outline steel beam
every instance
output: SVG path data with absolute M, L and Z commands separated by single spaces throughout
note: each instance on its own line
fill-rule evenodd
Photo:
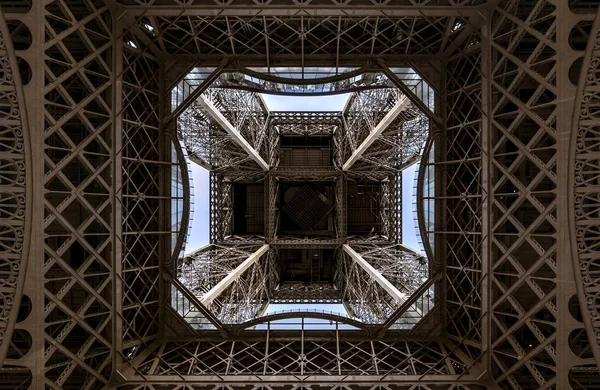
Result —
M 192 103 L 198 99 L 202 94 L 219 76 L 228 62 L 227 60 L 222 60 L 218 67 L 213 71 L 207 79 L 203 80 L 203 82 L 199 85 L 173 110 L 171 114 L 167 115 L 165 119 L 165 123 L 169 123 L 169 122 L 183 113 Z M 169 93 L 171 92 L 169 89 Z
M 428 384 L 450 384 L 454 386 L 462 384 L 477 384 L 479 379 L 476 375 L 441 375 L 437 374 L 417 375 L 390 374 L 386 373 L 378 375 L 307 375 L 307 379 L 303 380 L 302 384 L 307 387 L 312 385 L 312 387 L 321 386 L 326 389 L 340 388 L 339 384 L 344 384 L 344 388 L 355 388 L 350 386 L 354 385 L 371 386 L 375 383 L 385 387 L 390 384 L 411 384 L 418 383 L 424 386 Z M 154 385 L 161 384 L 168 385 L 193 383 L 197 385 L 206 384 L 214 385 L 216 383 L 221 384 L 225 383 L 232 386 L 252 384 L 269 385 L 288 385 L 298 383 L 297 375 L 261 375 L 223 374 L 219 375 L 137 375 L 127 379 L 127 385 L 152 383 Z
M 353 260 L 371 276 L 374 280 L 400 304 L 404 303 L 408 297 L 407 295 L 401 292 L 378 271 L 365 260 L 360 254 L 355 251 L 348 245 L 344 243 L 343 249 Z
M 343 171 L 348 171 L 354 163 L 360 159 L 363 154 L 381 134 L 397 117 L 397 116 L 409 106 L 411 102 L 409 98 L 404 95 L 385 116 L 370 133 L 366 138 L 351 155 L 342 167 Z
M 423 113 L 433 120 L 439 125 L 442 126 L 443 122 L 441 118 L 432 111 L 403 81 L 399 79 L 397 75 L 393 73 L 389 67 L 385 63 L 382 59 L 378 59 L 378 63 L 385 74 L 394 84 L 397 87 L 420 109 Z
M 288 2 L 288 4 L 268 7 L 262 6 L 250 6 L 194 5 L 181 4 L 172 6 L 142 5 L 129 6 L 123 7 L 124 11 L 137 17 L 146 16 L 179 17 L 201 16 L 212 17 L 218 16 L 241 17 L 256 17 L 260 16 L 273 17 L 282 17 L 290 15 L 296 15 L 308 17 L 346 17 L 350 15 L 354 17 L 440 17 L 473 17 L 482 11 L 477 7 L 452 5 L 444 6 L 414 5 L 394 6 L 366 5 L 349 6 L 344 2 L 339 2 L 340 6 L 311 6 L 303 5 L 299 7 L 296 2 Z
M 265 244 L 255 252 L 248 257 L 248 258 L 232 271 L 205 294 L 201 300 L 201 303 L 206 306 L 211 303 L 236 280 L 252 265 L 258 261 L 262 255 L 266 253 L 269 249 L 269 245 Z
M 256 163 L 265 171 L 269 171 L 269 166 L 259 154 L 240 133 L 225 117 L 205 95 L 200 95 L 197 101 L 204 107 L 206 113 L 216 121 L 232 138 L 239 146 L 243 148 Z

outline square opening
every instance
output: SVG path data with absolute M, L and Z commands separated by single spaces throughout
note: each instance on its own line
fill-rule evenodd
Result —
M 263 235 L 265 230 L 265 194 L 264 183 L 233 183 L 233 203 L 234 207 L 233 216 L 233 233 L 238 235 L 249 234 Z
M 348 235 L 376 235 L 381 233 L 381 187 L 380 183 L 374 182 L 366 182 L 348 181 L 347 188 L 347 231 Z

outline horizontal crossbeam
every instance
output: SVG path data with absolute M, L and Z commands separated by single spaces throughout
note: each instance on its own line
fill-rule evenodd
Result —
M 444 6 L 414 5 L 396 6 L 392 7 L 383 5 L 349 5 L 341 1 L 339 6 L 333 6 L 325 7 L 321 5 L 313 6 L 303 5 L 299 7 L 295 1 L 287 0 L 287 4 L 267 7 L 263 5 L 251 6 L 224 6 L 220 4 L 194 5 L 181 4 L 174 6 L 140 5 L 124 7 L 128 13 L 138 16 L 169 16 L 178 17 L 201 16 L 221 16 L 254 17 L 260 16 L 271 17 L 295 15 L 309 17 L 349 17 L 388 17 L 472 17 L 482 12 L 477 7 L 452 5 Z

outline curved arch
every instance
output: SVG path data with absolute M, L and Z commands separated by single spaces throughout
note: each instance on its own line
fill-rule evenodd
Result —
M 423 196 L 425 173 L 429 165 L 428 161 L 434 144 L 434 133 L 430 133 L 429 138 L 425 146 L 419 167 L 417 182 L 417 192 L 416 196 L 417 200 L 417 214 L 419 234 L 420 234 L 426 254 L 430 262 L 429 268 L 431 272 L 431 265 L 436 263 L 435 262 L 433 251 L 431 244 L 429 240 L 429 235 L 426 230 L 425 215 Z
M 593 137 L 594 127 L 600 130 L 600 104 L 593 110 L 593 101 L 600 102 L 600 9 L 594 21 L 581 71 L 571 132 L 569 170 L 574 173 L 569 176 L 569 203 L 574 206 L 570 209 L 569 221 L 570 225 L 572 258 L 577 289 L 583 320 L 592 349 L 596 364 L 600 366 L 600 303 L 596 297 L 596 292 L 600 286 L 600 278 L 593 276 L 593 261 L 599 254 L 596 249 L 598 237 L 596 233 L 600 226 L 592 211 L 600 209 L 600 192 L 595 185 L 599 179 L 597 175 L 589 169 L 595 170 L 595 164 L 590 161 L 600 159 L 600 148 L 593 143 L 588 146 L 586 137 Z
M 172 138 L 172 144 L 175 151 L 176 155 L 171 157 L 176 157 L 177 166 L 181 175 L 183 186 L 183 210 L 176 242 L 172 250 L 172 264 L 176 264 L 179 253 L 183 249 L 186 242 L 188 229 L 190 221 L 191 195 L 191 191 L 190 180 L 187 163 L 181 144 L 175 134 Z
M 322 84 L 345 80 L 366 73 L 373 73 L 380 70 L 373 70 L 373 67 L 367 65 L 347 72 L 343 72 L 333 76 L 317 78 L 311 78 L 299 79 L 276 76 L 257 71 L 255 71 L 245 67 L 238 67 L 238 71 L 252 77 L 271 82 L 288 84 L 301 85 Z
M 237 326 L 240 330 L 265 323 L 281 320 L 297 318 L 309 318 L 322 319 L 341 323 L 353 326 L 363 330 L 367 330 L 367 325 L 359 321 L 343 316 L 328 312 L 310 311 L 286 311 L 284 312 L 275 313 L 259 317 L 258 317 L 242 323 Z
M 376 89 L 387 89 L 392 88 L 392 84 L 379 85 L 373 86 L 369 85 L 331 91 L 325 92 L 296 92 L 276 91 L 249 86 L 241 85 L 231 85 L 226 84 L 222 85 L 212 86 L 214 88 L 235 89 L 271 95 L 286 96 L 329 96 L 362 91 Z
M 31 159 L 27 116 L 23 89 L 17 60 L 4 14 L 0 9 L 0 86 L 4 87 L 0 91 L 0 131 L 1 143 L 10 143 L 13 147 L 3 149 L 0 153 L 0 160 L 11 162 L 10 166 L 5 165 L 4 169 L 11 168 L 15 171 L 7 173 L 17 178 L 7 188 L 2 189 L 3 197 L 14 199 L 13 204 L 9 207 L 3 202 L 4 211 L 9 210 L 10 216 L 3 215 L 0 225 L 4 230 L 11 229 L 15 232 L 14 242 L 9 246 L 0 244 L 0 286 L 4 289 L 2 296 L 3 306 L 0 310 L 0 367 L 5 360 L 14 328 L 17 320 L 27 266 L 31 224 L 30 217 L 31 202 L 30 189 L 31 176 L 29 172 Z
M 329 77 L 322 78 L 306 79 L 285 78 L 269 75 L 243 68 L 236 68 L 222 72 L 210 87 L 217 88 L 239 89 L 268 94 L 291 96 L 322 96 L 348 93 L 363 90 L 382 88 L 395 88 L 396 86 L 381 70 L 364 67 L 352 71 Z

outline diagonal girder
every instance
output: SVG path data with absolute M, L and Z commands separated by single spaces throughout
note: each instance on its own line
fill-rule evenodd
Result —
M 252 254 L 243 262 L 227 275 L 226 277 L 221 280 L 205 294 L 201 300 L 201 303 L 206 306 L 210 304 L 214 300 L 243 274 L 248 268 L 259 260 L 263 254 L 267 252 L 269 248 L 269 244 L 265 244 Z
M 402 96 L 385 116 L 369 134 L 366 138 L 356 149 L 344 164 L 342 168 L 344 171 L 348 171 L 356 161 L 360 159 L 363 154 L 373 143 L 390 125 L 398 116 L 403 111 L 412 103 L 407 96 Z
M 204 108 L 207 114 L 213 118 L 232 138 L 239 146 L 243 148 L 256 163 L 265 171 L 269 171 L 269 166 L 259 154 L 240 133 L 238 129 L 234 127 L 205 95 L 201 95 L 197 100 Z
M 408 297 L 400 291 L 378 271 L 372 266 L 358 253 L 348 245 L 344 243 L 343 247 L 344 251 L 358 264 L 387 292 L 400 304 L 404 303 Z

